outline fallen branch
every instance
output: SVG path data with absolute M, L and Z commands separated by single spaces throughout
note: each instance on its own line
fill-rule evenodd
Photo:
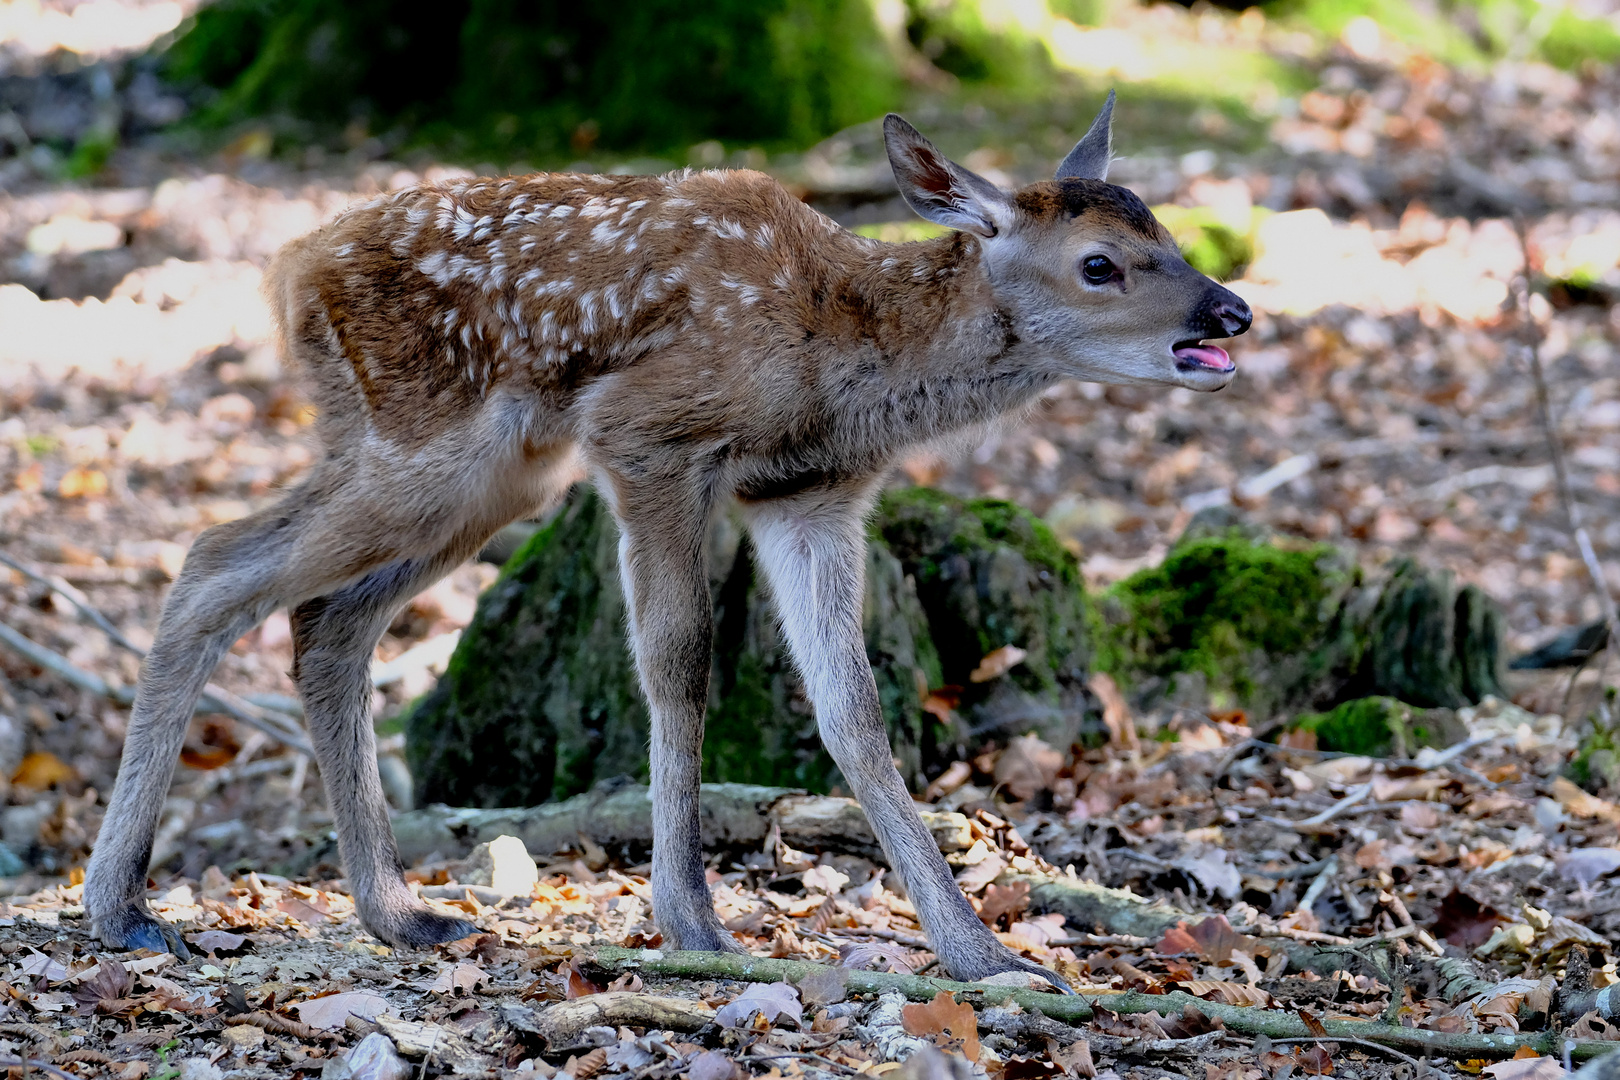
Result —
M 1295 1014 L 1209 1001 L 1181 991 L 1157 995 L 1133 991 L 1063 995 L 981 983 L 966 983 L 915 975 L 852 970 L 808 962 L 725 953 L 648 950 L 601 947 L 587 963 L 598 971 L 614 976 L 631 972 L 670 977 L 798 983 L 811 976 L 842 979 L 847 994 L 899 993 L 911 1000 L 927 1002 L 944 990 L 977 1007 L 1015 1005 L 1071 1024 L 1093 1019 L 1093 1005 L 1106 998 L 1108 1012 L 1119 1014 L 1156 1012 L 1167 1017 L 1191 1007 L 1235 1032 L 1278 1040 L 1308 1040 L 1319 1035 L 1345 1040 L 1359 1040 L 1459 1059 L 1510 1058 L 1523 1046 L 1543 1055 L 1567 1050 L 1574 1060 L 1586 1060 L 1616 1049 L 1615 1043 L 1599 1040 L 1561 1040 L 1558 1031 L 1524 1034 L 1446 1033 L 1366 1021 L 1328 1018 L 1318 1021 L 1323 1031 L 1313 1031 Z
M 626 785 L 532 808 L 478 809 L 434 805 L 395 816 L 394 828 L 402 858 L 410 865 L 435 853 L 442 858 L 465 858 L 477 845 L 507 834 L 520 838 L 530 853 L 541 857 L 581 847 L 581 836 L 607 850 L 640 856 L 651 846 L 651 806 L 646 787 Z M 830 796 L 806 796 L 792 789 L 736 784 L 704 784 L 700 796 L 704 848 L 761 848 L 774 826 L 787 846 L 805 851 L 832 851 L 883 858 L 865 817 L 855 800 Z M 1070 933 L 1083 936 L 1075 944 L 1093 944 L 1084 934 L 1155 942 L 1178 923 L 1197 924 L 1211 913 L 1191 913 L 1131 892 L 1057 874 L 1009 871 L 997 877 L 998 885 L 1028 884 L 1031 912 L 1063 914 Z M 1292 970 L 1323 973 L 1372 963 L 1380 938 L 1352 940 L 1321 933 L 1266 926 L 1243 929 L 1244 933 L 1265 938 L 1287 954 Z M 964 815 L 923 809 L 921 814 L 943 852 L 964 851 L 972 845 L 972 835 Z M 321 831 L 292 870 L 308 867 L 336 850 L 328 831 Z M 1315 896 L 1337 877 L 1339 863 L 1333 857 L 1321 865 Z
M 396 816 L 393 824 L 402 858 L 409 864 L 436 852 L 447 857 L 463 857 L 479 844 L 503 835 L 517 836 L 536 857 L 579 848 L 581 835 L 607 850 L 647 851 L 652 839 L 650 797 L 645 786 L 625 785 L 608 790 L 596 790 L 555 803 L 523 808 L 477 809 L 433 805 Z M 759 851 L 774 824 L 789 847 L 805 850 L 828 850 L 882 858 L 880 849 L 863 812 L 853 799 L 810 795 L 794 789 L 742 784 L 704 784 L 700 792 L 703 847 L 748 847 Z M 959 813 L 925 810 L 921 814 L 943 852 L 964 851 L 973 845 L 968 819 Z
M 28 660 L 74 686 L 127 707 L 134 703 L 134 689 L 110 682 L 93 673 L 84 671 L 53 650 L 34 642 L 4 623 L 0 623 L 0 642 Z M 223 713 L 307 756 L 313 756 L 312 748 L 292 723 L 210 683 L 196 706 L 194 711 Z
M 629 991 L 607 991 L 553 1004 L 538 1010 L 517 1006 L 501 1007 L 501 1019 L 518 1030 L 538 1036 L 546 1041 L 549 1053 L 558 1054 L 582 1047 L 587 1049 L 594 1045 L 583 1041 L 584 1032 L 589 1028 L 605 1026 L 614 1029 L 623 1026 L 694 1033 L 713 1021 L 716 1011 L 700 1001 Z

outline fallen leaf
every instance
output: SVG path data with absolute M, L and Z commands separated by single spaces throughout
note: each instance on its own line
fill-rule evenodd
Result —
M 134 975 L 117 961 L 102 960 L 90 976 L 81 980 L 72 993 L 72 999 L 78 1004 L 78 1012 L 82 1015 L 100 1014 L 105 1015 L 117 1015 L 138 1006 L 138 1002 L 128 997 L 134 982 Z
M 489 974 L 475 964 L 459 962 L 441 972 L 438 978 L 427 988 L 431 993 L 455 995 L 460 993 L 473 994 L 480 983 L 489 981 Z
M 411 1067 L 400 1055 L 391 1039 L 380 1032 L 371 1032 L 343 1057 L 351 1080 L 407 1080 L 411 1074 Z
M 1482 1071 L 1483 1075 L 1489 1076 L 1494 1080 L 1557 1080 L 1570 1075 L 1562 1066 L 1558 1060 L 1551 1057 L 1537 1056 L 1526 1058 L 1517 1058 L 1488 1065 Z
M 1236 1006 L 1268 1007 L 1271 1003 L 1271 995 L 1259 987 L 1224 981 L 1194 980 L 1178 984 L 1197 997 Z
M 1171 864 L 1187 873 L 1206 893 L 1223 897 L 1230 901 L 1241 895 L 1242 885 L 1241 875 L 1224 850 L 1212 847 L 1196 857 L 1188 857 L 1177 860 Z
M 994 927 L 1005 915 L 1010 921 L 1016 919 L 1028 905 L 1030 886 L 1027 881 L 1020 880 L 1005 886 L 991 884 L 986 887 L 982 896 L 975 901 L 975 906 L 981 920 L 988 926 Z
M 1316 1044 L 1296 1051 L 1299 1069 L 1309 1075 L 1330 1075 L 1333 1071 L 1333 1061 L 1326 1047 L 1321 1044 Z
M 956 876 L 957 885 L 966 893 L 971 895 L 980 891 L 1002 873 L 1007 867 L 1006 859 L 998 853 L 993 853 Z
M 220 952 L 232 952 L 242 947 L 247 940 L 244 935 L 211 929 L 192 935 L 189 940 L 194 946 L 210 955 L 215 955 Z
M 995 781 L 1017 800 L 1029 800 L 1040 792 L 1050 789 L 1064 763 L 1064 755 L 1033 734 L 1013 738 L 997 760 L 994 772 Z
M 1087 685 L 1104 706 L 1103 721 L 1108 731 L 1111 744 L 1129 750 L 1137 750 L 1139 746 L 1134 719 L 1126 699 L 1110 675 L 1098 671 L 1089 677 Z
M 1498 925 L 1506 921 L 1506 917 L 1491 905 L 1483 904 L 1467 893 L 1455 889 L 1442 900 L 1434 924 L 1429 928 L 1435 937 L 1443 939 L 1460 948 L 1474 949 L 1488 941 Z
M 323 924 L 331 917 L 331 913 L 323 902 L 292 896 L 277 901 L 276 909 L 286 914 L 291 918 L 305 925 L 313 926 Z
M 924 797 L 926 801 L 933 802 L 957 790 L 973 777 L 973 768 L 967 761 L 958 760 L 951 763 L 942 774 L 928 785 Z M 931 711 L 925 703 L 925 711 Z
M 566 999 L 572 1000 L 585 996 L 602 992 L 603 988 L 585 977 L 581 970 L 577 959 L 573 959 L 568 964 L 566 970 Z
M 365 991 L 351 991 L 318 997 L 295 1003 L 292 1007 L 298 1014 L 303 1023 L 320 1030 L 335 1030 L 343 1027 L 350 1016 L 358 1016 L 367 1021 L 374 1021 L 380 1015 L 391 1008 L 387 999 L 377 994 Z
M 1048 1050 L 1054 1060 L 1068 1076 L 1080 1078 L 1080 1080 L 1093 1080 L 1097 1075 L 1089 1042 L 1084 1039 L 1080 1039 L 1065 1047 L 1058 1047 L 1055 1042 L 1049 1041 Z
M 1092 1026 L 1102 1033 L 1127 1038 L 1166 1039 L 1168 1035 L 1155 1013 L 1117 1014 L 1094 1002 Z
M 10 779 L 14 786 L 40 790 L 74 781 L 78 775 L 75 769 L 48 751 L 35 751 L 25 756 Z
M 996 649 L 985 655 L 977 666 L 970 674 L 970 680 L 974 683 L 983 683 L 999 677 L 1023 661 L 1028 654 L 1024 649 L 1009 644 Z
M 822 1005 L 833 1004 L 844 1000 L 847 996 L 847 974 L 842 968 L 823 968 L 816 971 L 802 979 L 798 984 L 801 1000 L 805 1005 Z
M 774 1024 L 778 1018 L 786 1016 L 797 1026 L 802 1026 L 803 1007 L 798 989 L 786 981 L 775 983 L 752 983 L 738 996 L 718 1010 L 715 1019 L 723 1027 L 747 1027 L 757 1013 L 769 1024 Z
M 48 955 L 32 949 L 31 954 L 21 962 L 21 972 L 33 978 L 45 977 L 50 982 L 65 982 L 69 976 L 68 969 Z
M 99 470 L 85 467 L 75 467 L 68 470 L 62 477 L 58 486 L 58 494 L 63 498 L 97 498 L 105 495 L 109 489 L 109 482 L 106 474 Z
M 902 1007 L 902 1025 L 907 1034 L 930 1038 L 939 1046 L 949 1049 L 959 1049 L 969 1062 L 978 1061 L 981 1047 L 977 1031 L 977 1018 L 971 1004 L 957 1002 L 952 994 L 941 990 L 930 1003 L 924 1004 L 909 1004 Z
M 1049 1058 L 1034 1058 L 1014 1056 L 1006 1060 L 999 1080 L 1045 1080 L 1045 1078 L 1065 1075 L 1060 1066 Z
M 1605 847 L 1575 848 L 1555 858 L 1559 872 L 1565 879 L 1583 887 L 1589 886 L 1598 879 L 1620 869 L 1620 849 Z
M 831 896 L 840 892 L 849 882 L 850 878 L 830 865 L 816 865 L 803 872 L 800 879 L 807 890 Z
M 1559 777 L 1553 781 L 1552 796 L 1568 812 L 1578 817 L 1601 819 L 1620 823 L 1620 810 L 1612 803 L 1589 794 L 1567 778 Z
M 692 1061 L 687 1071 L 688 1080 L 731 1080 L 738 1072 L 737 1065 L 731 1059 L 716 1051 L 709 1050 L 698 1054 Z
M 839 945 L 839 966 L 846 969 L 863 970 L 871 969 L 874 964 L 882 964 L 879 970 L 909 974 L 914 970 L 910 954 L 894 944 L 880 941 L 866 942 L 852 942 Z

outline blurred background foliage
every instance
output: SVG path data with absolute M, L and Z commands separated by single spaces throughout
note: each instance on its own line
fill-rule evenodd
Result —
M 1612 19 L 1585 16 L 1563 0 L 1223 0 L 1222 31 L 1208 34 L 1144 34 L 1140 0 L 649 0 L 627 5 L 575 5 L 517 0 L 452 0 L 431 4 L 362 0 L 218 0 L 199 9 L 160 57 L 165 76 L 199 105 L 186 125 L 205 139 L 231 140 L 253 157 L 337 142 L 419 148 L 487 170 L 567 168 L 658 171 L 682 164 L 757 166 L 816 146 L 826 160 L 882 157 L 872 119 L 896 108 L 926 122 L 947 112 L 940 144 L 954 154 L 988 146 L 1016 147 L 1019 158 L 1058 156 L 1107 85 L 1123 87 L 1133 140 L 1178 154 L 1212 147 L 1249 154 L 1267 147 L 1269 126 L 1319 84 L 1334 45 L 1368 35 L 1422 59 L 1480 72 L 1499 60 L 1538 60 L 1568 69 L 1620 60 L 1620 35 Z M 1263 210 L 1163 207 L 1160 215 L 1201 270 L 1224 279 L 1250 262 Z M 91 140 L 74 155 L 80 173 L 93 172 L 109 149 Z M 921 239 L 926 226 L 878 225 L 884 239 Z
M 400 129 L 451 154 L 496 154 L 542 162 L 601 151 L 664 153 L 707 139 L 793 149 L 927 96 L 967 94 L 1022 101 L 1072 97 L 1088 58 L 1074 55 L 1077 27 L 1106 26 L 1113 10 L 1134 0 L 649 0 L 627 5 L 575 5 L 504 0 L 456 0 L 427 4 L 364 0 L 220 0 L 200 9 L 164 58 L 170 78 L 213 94 L 201 122 L 225 126 L 250 117 L 363 130 Z M 1371 19 L 1385 35 L 1450 65 L 1483 66 L 1497 58 L 1538 58 L 1565 67 L 1620 58 L 1620 35 L 1609 20 L 1585 17 L 1558 0 L 1275 0 L 1258 6 L 1272 23 L 1297 29 L 1306 41 L 1336 41 L 1357 19 Z M 1309 47 L 1290 57 L 1265 50 L 1164 42 L 1158 64 L 1134 80 L 1165 96 L 1253 107 L 1310 88 Z

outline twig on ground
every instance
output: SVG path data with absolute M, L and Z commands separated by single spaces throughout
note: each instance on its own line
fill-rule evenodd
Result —
M 1335 855 L 1329 857 L 1319 874 L 1314 878 L 1297 905 L 1297 911 L 1309 912 L 1318 898 L 1319 898 L 1336 876 L 1339 868 L 1339 858 Z
M 1412 1066 L 1418 1076 L 1428 1075 L 1434 1071 L 1427 1061 L 1414 1058 L 1390 1046 L 1364 1039 L 1350 1037 L 1312 1036 L 1289 1037 L 1270 1039 L 1272 1045 L 1292 1043 L 1320 1043 L 1329 1042 L 1353 1045 L 1382 1052 Z
M 0 1057 L 0 1068 L 25 1070 L 32 1069 L 39 1069 L 63 1080 L 80 1080 L 80 1078 L 45 1061 L 35 1058 Z
M 1532 264 L 1526 223 L 1522 214 L 1515 214 L 1514 221 L 1522 258 L 1522 277 L 1516 282 L 1515 303 L 1523 320 L 1524 334 L 1522 346 L 1535 389 L 1539 420 L 1547 443 L 1559 495 L 1575 545 L 1594 586 L 1601 611 L 1609 630 L 1607 654 L 1612 657 L 1620 648 L 1620 611 L 1607 583 L 1605 574 L 1583 522 L 1579 503 L 1575 499 L 1564 456 L 1562 442 L 1553 419 L 1548 388 L 1539 352 L 1544 335 L 1531 309 Z M 1600 693 L 1598 707 L 1606 725 L 1612 723 L 1607 702 Z M 1608 665 L 1605 658 L 1599 669 L 1601 682 Z
M 1368 798 L 1372 790 L 1372 784 L 1368 782 L 1355 786 L 1340 800 L 1325 810 L 1318 814 L 1295 823 L 1299 827 L 1311 828 L 1327 824 L 1347 810 Z
M 840 936 L 866 936 L 889 941 L 912 948 L 932 951 L 932 946 L 922 937 L 891 930 L 856 927 L 829 927 L 828 933 Z
M 1065 995 L 980 983 L 966 983 L 914 975 L 844 969 L 809 962 L 731 954 L 601 947 L 590 961 L 591 966 L 614 975 L 632 971 L 679 977 L 767 982 L 798 982 L 811 975 L 838 973 L 850 994 L 879 994 L 893 990 L 912 1000 L 927 1002 L 944 990 L 977 1007 L 1012 1004 L 1070 1023 L 1092 1020 L 1094 1001 L 1106 996 L 1108 1010 L 1118 1014 L 1158 1012 L 1162 1015 L 1178 1014 L 1190 1006 L 1223 1023 L 1230 1031 L 1282 1040 L 1316 1036 L 1297 1015 L 1276 1010 L 1227 1005 L 1179 991 L 1163 994 L 1088 989 L 1085 995 Z M 1561 1036 L 1555 1031 L 1526 1034 L 1451 1033 L 1387 1025 L 1380 1022 L 1329 1018 L 1319 1021 L 1329 1039 L 1358 1040 L 1461 1059 L 1510 1058 L 1523 1046 L 1540 1053 L 1552 1053 Z M 1573 1059 L 1585 1060 L 1615 1049 L 1611 1041 L 1581 1040 L 1569 1042 Z
M 123 706 L 132 705 L 135 691 L 119 684 L 111 683 L 97 675 L 78 668 L 55 651 L 34 642 L 4 623 L 0 623 L 0 642 L 38 666 L 56 675 L 75 687 L 109 699 Z M 289 730 L 291 722 L 249 703 L 234 695 L 210 684 L 196 707 L 199 712 L 222 712 L 307 756 L 314 756 L 309 744 L 297 730 Z

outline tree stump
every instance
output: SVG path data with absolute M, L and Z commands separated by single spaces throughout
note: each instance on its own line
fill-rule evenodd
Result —
M 1450 572 L 1425 568 L 1404 557 L 1378 567 L 1363 567 L 1344 549 L 1258 533 L 1224 511 L 1200 514 L 1158 567 L 1146 569 L 1108 589 L 1098 600 L 1097 667 L 1114 675 L 1142 710 L 1166 701 L 1224 709 L 1240 708 L 1261 723 L 1300 710 L 1325 709 L 1362 696 L 1387 696 L 1413 706 L 1455 708 L 1491 695 L 1506 696 L 1499 681 L 1502 619 L 1499 609 L 1475 586 L 1458 587 Z
M 887 727 L 903 775 L 918 788 L 974 742 L 1031 731 L 1062 747 L 1077 739 L 1087 718 L 1085 601 L 1075 561 L 1038 518 L 1004 501 L 960 499 L 920 488 L 886 495 L 871 526 L 866 571 L 865 635 Z M 484 807 L 529 805 L 578 793 L 616 775 L 646 780 L 648 719 L 624 636 L 625 611 L 617 575 L 617 528 L 596 493 L 581 487 L 548 526 L 513 556 L 481 601 L 443 678 L 412 709 L 406 721 L 407 751 L 419 800 Z M 735 519 L 719 514 L 710 534 L 710 562 L 715 628 L 703 778 L 830 791 L 841 779 L 817 736 L 813 713 L 791 664 L 747 543 Z M 971 675 L 986 654 L 1009 644 L 1025 650 L 1023 661 L 998 678 L 974 684 Z
M 1008 503 L 913 489 L 886 494 L 873 518 L 867 551 L 865 636 L 888 732 L 903 776 L 918 791 L 947 764 L 985 743 L 1032 731 L 1057 748 L 1107 737 L 1085 683 L 1089 666 L 1112 674 L 1140 715 L 1177 706 L 1242 710 L 1264 731 L 1295 715 L 1378 694 L 1418 708 L 1454 708 L 1496 693 L 1502 618 L 1483 593 L 1405 559 L 1367 569 L 1341 548 L 1260 534 L 1219 516 L 1198 518 L 1164 560 L 1087 601 L 1075 560 L 1038 518 Z M 443 678 L 406 717 L 407 751 L 419 801 L 474 807 L 525 806 L 577 794 L 611 778 L 647 779 L 648 718 L 625 641 L 615 525 L 595 493 L 581 487 L 548 525 L 513 556 L 483 598 Z M 703 776 L 709 782 L 742 782 L 827 792 L 841 783 L 778 632 L 774 614 L 738 522 L 722 513 L 710 533 L 710 565 L 715 627 Z M 1024 651 L 1022 662 L 980 683 L 972 679 L 983 658 L 1006 645 Z

